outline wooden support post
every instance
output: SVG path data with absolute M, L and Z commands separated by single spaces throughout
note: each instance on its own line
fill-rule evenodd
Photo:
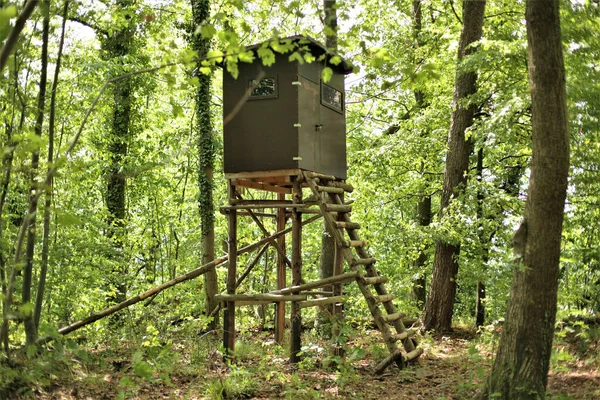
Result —
M 227 279 L 227 295 L 235 295 L 236 285 L 237 261 L 237 211 L 233 209 L 229 211 L 228 220 L 228 245 L 229 261 Z M 223 344 L 225 349 L 224 358 L 226 359 L 230 358 L 235 346 L 235 301 L 228 301 L 226 307 L 224 318 L 224 323 Z M 235 187 L 232 181 L 228 180 L 228 189 L 229 199 L 235 198 Z
M 286 280 L 285 250 L 285 236 L 281 236 L 277 240 L 280 250 L 281 248 L 284 253 L 278 252 L 277 257 L 277 290 L 284 289 L 287 285 Z M 275 322 L 275 341 L 278 343 L 282 343 L 284 338 L 285 324 L 285 302 L 276 303 Z M 277 232 L 281 231 L 285 229 L 286 222 L 285 209 L 277 209 Z M 281 201 L 285 200 L 285 194 L 279 192 L 276 199 Z
M 292 214 L 292 286 L 297 286 L 301 284 L 301 272 L 302 266 L 301 251 L 302 227 L 301 229 L 302 215 L 298 208 L 294 208 Z M 291 325 L 290 350 L 290 362 L 294 364 L 300 361 L 301 341 L 301 313 L 298 302 L 292 302 L 290 315 Z M 300 180 L 298 179 L 293 182 L 292 199 L 294 203 L 302 203 L 302 189 Z M 297 291 L 292 294 L 298 294 Z
M 340 325 L 343 320 L 343 303 L 337 303 L 333 305 L 334 330 L 332 331 L 333 337 L 337 337 L 341 334 Z M 334 276 L 343 274 L 343 268 L 344 258 L 342 254 L 342 249 L 339 243 L 336 242 L 333 271 Z M 334 285 L 333 286 L 333 290 L 334 296 L 342 296 L 343 292 L 343 283 L 339 283 Z M 337 345 L 334 351 L 336 356 L 344 357 L 344 353 L 343 348 Z M 343 221 L 343 215 L 339 214 L 338 215 L 337 221 Z M 343 193 L 338 195 L 343 203 L 344 198 Z M 343 237 L 343 227 L 339 229 Z

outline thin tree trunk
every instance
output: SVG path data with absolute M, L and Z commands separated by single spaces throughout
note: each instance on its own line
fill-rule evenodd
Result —
M 334 272 L 334 267 L 336 255 L 336 245 L 334 237 L 328 233 L 327 223 L 323 221 L 321 240 L 320 265 L 320 278 L 323 279 L 333 276 Z M 324 12 L 324 26 L 326 29 L 326 40 L 325 44 L 328 49 L 334 52 L 338 51 L 337 36 L 337 21 L 336 0 L 323 0 Z M 331 337 L 331 317 L 333 314 L 333 305 L 326 305 L 324 308 L 325 312 L 318 312 L 318 324 L 324 336 Z
M 528 47 L 529 83 L 532 102 L 532 147 L 531 174 L 523 221 L 513 241 L 517 258 L 505 322 L 497 355 L 492 371 L 480 398 L 488 398 L 491 393 L 503 399 L 536 399 L 545 397 L 556 314 L 561 236 L 569 166 L 569 147 L 564 66 L 561 39 L 558 0 L 527 0 L 526 13 Z
M 481 259 L 484 272 L 487 272 L 487 264 L 489 260 L 489 242 L 487 239 L 485 228 L 483 210 L 483 204 L 485 197 L 480 186 L 477 194 L 477 214 L 479 238 L 483 253 Z M 485 307 L 486 289 L 484 281 L 480 279 L 477 284 L 476 293 L 476 327 L 479 327 L 483 325 L 485 321 Z M 481 185 L 483 181 L 483 160 L 484 156 L 483 147 L 478 150 L 477 157 L 477 163 L 476 170 L 478 183 Z
M 40 0 L 29 0 L 24 6 L 3 46 L 0 50 L 0 72 L 1 74 L 18 40 L 18 38 L 26 23 L 38 4 Z
M 213 191 L 214 181 L 213 177 L 214 168 L 215 151 L 210 109 L 211 99 L 211 77 L 200 72 L 199 62 L 195 70 L 195 74 L 199 81 L 195 101 L 197 123 L 195 131 L 198 135 L 197 144 L 199 160 L 198 179 L 199 194 L 198 203 L 201 220 L 202 242 L 202 259 L 205 264 L 215 257 L 214 206 Z M 193 17 L 191 30 L 192 34 L 191 44 L 194 50 L 198 53 L 199 57 L 205 57 L 209 48 L 209 39 L 203 37 L 199 34 L 195 34 L 196 28 L 202 26 L 210 16 L 210 0 L 191 0 Z M 218 283 L 216 271 L 212 270 L 205 274 L 206 305 L 205 309 L 207 317 L 217 306 L 214 296 L 218 293 Z M 215 329 L 218 325 L 218 314 L 209 322 L 208 329 Z
M 35 251 L 36 229 L 36 215 L 39 196 L 35 196 L 37 191 L 42 190 L 35 176 L 39 166 L 39 151 L 34 151 L 31 164 L 31 183 L 28 212 L 30 217 L 27 233 L 26 256 L 26 261 L 23 273 L 22 300 L 22 304 L 26 304 L 31 302 L 31 294 L 33 271 L 33 260 Z M 34 129 L 36 136 L 41 137 L 43 124 L 46 94 L 48 55 L 49 21 L 49 10 L 46 9 L 43 21 L 41 60 L 41 69 L 38 98 L 36 121 Z M 26 315 L 24 321 L 27 345 L 34 345 L 37 339 L 37 328 L 35 322 L 32 308 L 31 312 Z
M 465 137 L 465 130 L 472 125 L 476 106 L 472 105 L 465 108 L 460 103 L 476 92 L 477 73 L 473 72 L 462 72 L 458 70 L 456 77 L 453 104 L 452 120 L 450 130 L 444 175 L 443 190 L 440 205 L 440 217 L 443 215 L 452 198 L 456 198 L 464 188 L 469 159 L 469 144 Z M 436 245 L 432 280 L 422 319 L 422 329 L 427 330 L 434 330 L 438 332 L 443 332 L 451 329 L 453 308 L 456 291 L 456 278 L 458 270 L 458 258 L 460 250 L 460 244 L 439 241 Z M 458 60 L 459 65 L 466 56 L 474 51 L 473 47 L 468 47 L 481 38 L 486 0 L 463 0 L 463 26 L 459 43 Z
M 413 283 L 413 295 L 419 309 L 422 310 L 425 304 L 426 298 L 426 276 L 424 272 L 427 260 L 425 249 L 422 249 L 418 257 L 414 262 L 415 269 L 420 272 L 419 277 Z M 423 227 L 428 226 L 431 222 L 431 196 L 427 195 L 421 195 L 417 205 L 418 221 L 419 225 Z M 421 0 L 413 0 L 413 35 L 417 47 L 421 47 L 422 13 L 422 5 Z M 418 110 L 422 110 L 428 106 L 425 100 L 425 95 L 423 91 L 415 89 L 414 94 L 416 103 Z M 427 133 L 423 131 L 422 135 L 425 136 Z M 424 163 L 422 163 L 421 168 L 424 169 Z
M 39 332 L 39 326 L 45 291 L 49 254 L 49 236 L 53 190 L 53 179 L 51 179 L 50 184 L 46 189 L 46 195 L 44 207 L 43 230 L 40 273 L 38 283 L 34 313 L 34 322 L 36 327 L 36 331 Z M 63 8 L 63 18 L 60 41 L 51 92 L 48 133 L 49 139 L 47 160 L 48 164 L 48 170 L 50 169 L 54 159 L 54 146 L 55 126 L 56 104 L 56 94 L 60 70 L 62 53 L 64 44 L 65 32 L 69 0 L 65 0 Z
M 7 281 L 8 275 L 7 264 L 8 256 L 0 251 L 1 273 L 3 301 L 2 324 L 0 328 L 0 340 L 5 349 L 7 356 L 10 356 L 9 347 L 8 326 L 9 328 L 8 313 L 9 309 L 12 304 L 12 287 L 14 287 L 14 263 L 12 273 L 9 281 Z M 3 160 L 4 172 L 4 177 L 2 185 L 2 193 L 0 197 L 0 238 L 2 238 L 4 231 L 3 214 L 10 183 L 14 156 L 14 152 L 16 145 L 12 137 L 13 129 L 14 113 L 11 123 L 6 122 L 7 143 L 9 150 L 5 155 Z M 17 104 L 16 97 L 19 83 L 18 68 L 14 68 L 13 107 Z M 18 126 L 18 130 L 21 131 L 25 118 L 25 105 L 21 102 L 21 112 Z

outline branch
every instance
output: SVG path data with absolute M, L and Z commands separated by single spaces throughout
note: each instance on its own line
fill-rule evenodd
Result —
M 13 49 L 17 42 L 19 35 L 23 29 L 26 22 L 31 15 L 38 3 L 38 0 L 28 0 L 23 9 L 21 13 L 17 19 L 14 26 L 9 35 L 4 45 L 0 51 L 0 73 L 1 73 Z
M 90 28 L 96 32 L 99 33 L 103 34 L 105 36 L 109 36 L 108 31 L 105 30 L 87 21 L 76 16 L 72 16 L 67 19 L 70 21 L 76 22 L 82 25 Z
M 461 19 L 457 13 L 454 7 L 454 1 L 452 0 L 449 2 L 451 7 L 452 11 L 457 19 L 460 23 L 462 25 L 463 23 Z

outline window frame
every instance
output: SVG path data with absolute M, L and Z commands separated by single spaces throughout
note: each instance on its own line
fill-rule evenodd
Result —
M 247 84 L 247 88 L 249 92 L 248 100 L 258 100 L 275 99 L 279 97 L 279 90 L 278 77 L 276 73 L 272 76 L 265 76 L 260 79 L 260 81 L 267 79 L 273 79 L 274 85 L 274 93 L 266 95 L 252 95 L 254 88 L 252 83 L 258 79 L 249 79 Z

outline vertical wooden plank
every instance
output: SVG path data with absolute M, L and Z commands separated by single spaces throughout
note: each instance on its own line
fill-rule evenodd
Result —
M 280 302 L 275 304 L 276 309 L 275 318 L 275 341 L 278 343 L 282 343 L 284 338 L 285 324 L 285 302 Z M 282 289 L 286 287 L 286 266 L 282 254 L 277 253 L 277 289 Z M 277 210 L 277 233 L 285 229 L 285 209 L 282 208 Z M 276 240 L 280 247 L 285 251 L 285 236 L 282 236 Z M 281 193 L 277 193 L 277 200 L 285 200 L 285 194 Z
M 229 210 L 228 221 L 228 244 L 229 262 L 227 278 L 227 294 L 235 294 L 237 267 L 237 210 Z M 235 302 L 231 301 L 226 303 L 226 309 L 224 317 L 224 339 L 223 343 L 225 350 L 224 358 L 229 358 L 234 350 L 235 344 Z M 229 204 L 232 204 L 231 200 L 235 198 L 235 187 L 230 179 L 228 183 Z
M 302 267 L 301 250 L 301 237 L 302 231 L 301 222 L 302 214 L 296 208 L 292 212 L 292 286 L 301 285 L 301 271 Z M 301 312 L 298 306 L 298 302 L 292 302 L 290 315 L 291 323 L 290 352 L 290 363 L 298 363 L 301 359 L 300 355 L 301 347 Z M 292 199 L 294 203 L 302 203 L 302 190 L 301 183 L 298 179 L 294 181 Z M 296 295 L 298 292 L 294 292 Z

